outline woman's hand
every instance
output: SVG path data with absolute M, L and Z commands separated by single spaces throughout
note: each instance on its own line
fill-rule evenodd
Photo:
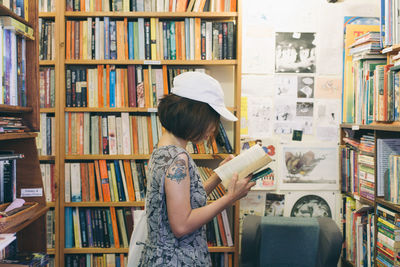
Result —
M 233 202 L 242 198 L 245 197 L 250 190 L 256 183 L 250 181 L 252 176 L 250 175 L 242 179 L 238 180 L 238 175 L 236 174 L 235 173 L 232 179 L 229 184 L 228 189 L 227 195 L 231 198 Z

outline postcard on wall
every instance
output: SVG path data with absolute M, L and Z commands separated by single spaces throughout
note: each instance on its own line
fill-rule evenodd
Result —
M 317 147 L 307 146 L 303 144 L 302 146 L 292 146 L 286 145 L 281 147 L 280 174 L 281 181 L 280 185 L 282 189 L 295 190 L 338 190 L 339 186 L 339 176 L 337 164 L 338 162 L 338 150 L 337 146 L 329 147 Z
M 265 209 L 265 213 L 264 216 L 284 216 L 285 198 L 285 194 L 270 193 L 266 193 Z
M 296 115 L 296 107 L 295 98 L 291 99 L 289 99 L 286 97 L 276 97 L 274 102 L 275 106 L 275 120 L 278 121 L 293 121 Z
M 314 98 L 314 77 L 312 76 L 299 76 L 296 78 L 298 78 L 297 97 L 300 98 Z
M 270 136 L 272 132 L 273 107 L 272 99 L 268 97 L 264 97 L 248 96 L 247 99 L 247 114 L 248 118 L 247 122 L 248 128 L 248 135 L 252 137 L 263 137 Z
M 317 78 L 316 76 L 315 87 L 315 98 L 321 98 L 340 99 L 341 95 L 341 78 L 336 76 L 318 76 Z
M 286 75 L 282 74 L 280 75 L 275 75 L 274 78 L 274 83 L 276 95 L 277 96 L 287 97 L 294 98 L 296 97 L 298 78 L 296 75 Z
M 263 216 L 265 212 L 265 202 L 266 196 L 265 192 L 261 191 L 250 191 L 247 195 L 247 196 L 241 199 L 240 202 L 240 213 L 239 220 L 240 224 L 242 223 L 244 218 L 248 215 L 250 215 Z
M 315 73 L 316 68 L 315 61 L 315 57 L 316 39 L 315 41 L 316 33 L 289 32 L 277 32 L 275 40 L 275 73 Z
M 248 138 L 242 138 L 241 141 L 241 151 L 248 149 L 254 145 L 259 145 L 263 146 L 268 155 L 273 161 L 266 166 L 273 171 L 261 179 L 258 179 L 255 186 L 251 189 L 256 190 L 272 190 L 276 188 L 277 182 L 276 180 L 278 167 L 277 160 L 277 141 L 272 138 L 262 138 L 258 139 Z
M 333 191 L 316 192 L 312 191 L 302 191 L 300 192 L 287 192 L 285 195 L 285 199 L 284 216 L 287 217 L 328 217 L 336 220 L 336 203 L 337 193 Z

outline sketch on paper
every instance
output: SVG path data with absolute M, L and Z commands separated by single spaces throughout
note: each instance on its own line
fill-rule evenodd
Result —
M 319 125 L 334 126 L 338 126 L 340 122 L 340 113 L 341 107 L 340 100 L 338 99 L 329 99 L 324 100 L 317 100 L 315 101 L 316 109 L 316 118 L 318 121 Z
M 278 121 L 291 121 L 295 118 L 296 112 L 296 107 L 294 101 L 289 100 L 286 98 L 277 98 L 279 97 L 275 98 L 275 120 Z
M 305 77 L 299 76 L 298 79 L 298 84 L 297 97 L 300 98 L 313 98 L 314 96 L 314 77 L 308 77 L 310 76 Z
M 296 105 L 296 116 L 305 117 L 313 117 L 314 107 L 314 103 L 312 102 L 297 102 Z
M 291 134 L 292 132 L 292 127 L 293 123 L 291 122 L 275 122 L 274 125 L 274 133 L 277 134 Z
M 335 219 L 336 215 L 336 192 L 288 192 L 285 196 L 285 202 L 284 215 L 292 217 L 327 217 Z
M 240 200 L 240 206 L 239 223 L 242 224 L 245 217 L 249 215 L 252 215 L 263 216 L 265 212 L 265 199 L 266 195 L 265 192 L 261 191 L 250 191 L 245 197 Z
M 285 32 L 277 32 L 275 40 L 275 73 L 315 73 L 315 39 L 316 33 Z
M 294 147 L 286 146 L 282 148 L 282 155 L 280 171 L 282 169 L 282 185 L 286 184 L 298 189 L 305 188 L 314 188 L 321 187 L 325 189 L 337 189 L 338 185 L 338 171 L 337 166 L 338 158 L 337 147 Z M 299 188 L 298 185 L 302 185 Z
M 341 95 L 341 78 L 334 76 L 332 77 L 327 76 L 323 77 L 317 77 L 315 83 L 315 98 L 331 98 L 340 99 Z
M 297 83 L 297 76 L 293 75 L 275 75 L 274 79 L 275 83 L 275 88 L 277 97 L 278 96 L 289 96 L 293 98 L 296 97 Z
M 247 101 L 247 108 L 248 108 L 247 112 L 248 120 L 247 119 L 248 127 L 248 135 L 253 136 L 262 137 L 271 135 L 272 130 L 272 126 L 271 122 L 273 114 L 273 104 L 271 98 L 264 97 L 260 97 L 248 96 Z
M 313 134 L 313 122 L 312 118 L 310 119 L 298 117 L 293 124 L 293 129 L 298 130 L 300 130 L 304 133 L 302 134 L 311 135 Z
M 265 213 L 264 216 L 283 216 L 284 214 L 285 198 L 285 194 L 268 193 L 266 195 L 265 209 Z

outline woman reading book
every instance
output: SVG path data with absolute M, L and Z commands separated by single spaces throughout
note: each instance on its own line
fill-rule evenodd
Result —
M 221 117 L 230 121 L 234 121 L 238 119 L 225 108 L 221 85 L 209 75 L 198 72 L 186 72 L 175 77 L 172 93 L 161 99 L 158 108 L 158 114 L 162 125 L 166 130 L 163 134 L 149 161 L 149 172 L 146 201 L 148 235 L 141 257 L 139 266 L 211 266 L 211 262 L 206 239 L 205 224 L 223 210 L 247 194 L 250 189 L 256 183 L 250 181 L 251 176 L 238 180 L 237 174 L 233 175 L 226 194 L 215 202 L 207 205 L 207 196 L 221 181 L 217 175 L 213 174 L 203 186 L 195 163 L 189 154 L 185 149 L 188 141 L 195 143 L 207 140 L 216 133 Z M 220 164 L 223 164 L 233 158 L 232 154 Z

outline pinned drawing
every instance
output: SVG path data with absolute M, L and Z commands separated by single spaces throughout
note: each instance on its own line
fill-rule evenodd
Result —
M 299 76 L 298 79 L 298 86 L 297 97 L 300 98 L 313 98 L 314 96 L 314 77 L 306 76 L 307 77 Z

